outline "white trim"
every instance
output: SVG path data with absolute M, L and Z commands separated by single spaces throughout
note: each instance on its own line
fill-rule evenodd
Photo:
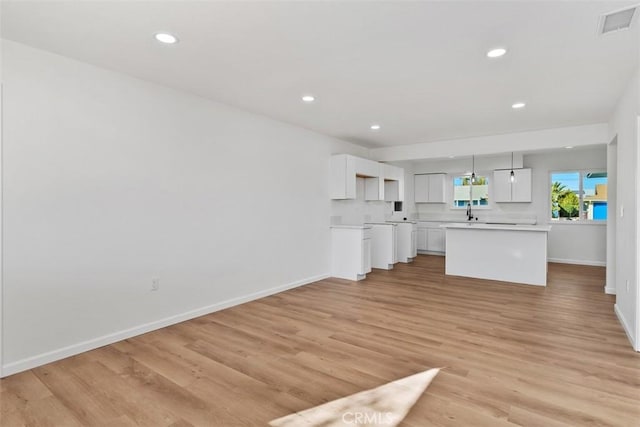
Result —
M 434 251 L 422 250 L 417 250 L 417 253 L 422 255 L 426 255 L 445 256 L 445 252 Z
M 614 287 L 607 287 L 605 284 L 604 289 L 605 294 L 614 295 L 616 295 L 616 288 Z
M 3 324 L 3 302 L 4 300 L 3 295 L 4 291 L 3 284 L 3 262 L 4 258 L 3 253 L 3 233 L 4 229 L 3 214 L 4 207 L 3 204 L 3 178 L 4 170 L 2 166 L 3 162 L 3 154 L 4 150 L 3 141 L 3 106 L 4 102 L 3 89 L 3 83 L 0 75 L 0 378 L 3 378 L 3 339 L 4 333 Z
M 631 344 L 633 349 L 636 351 L 640 351 L 640 350 L 637 346 L 635 340 L 632 335 L 630 329 L 626 320 L 619 309 L 617 304 L 614 305 L 614 310 L 616 315 L 626 334 Z
M 640 293 L 638 277 L 639 270 L 636 268 L 635 286 L 636 288 L 635 315 L 636 329 L 635 327 L 636 336 L 634 348 L 636 351 L 640 352 Z M 634 186 L 635 191 L 637 192 L 638 186 L 638 168 L 640 151 L 636 149 L 636 163 L 635 161 L 636 170 Z M 640 142 L 640 113 L 637 116 L 637 125 L 636 136 L 637 142 Z M 640 205 L 640 201 L 638 197 L 636 197 L 636 227 L 638 227 L 638 223 L 639 217 L 637 209 Z M 640 239 L 636 236 L 636 263 L 637 261 L 637 256 L 640 249 Z
M 608 221 L 604 220 L 584 220 L 586 219 L 578 220 L 553 220 L 549 219 L 545 222 L 549 225 L 558 226 L 581 226 L 579 225 L 588 226 L 606 226 Z
M 4 365 L 1 373 L 6 376 L 30 369 L 65 358 L 139 335 L 188 320 L 241 304 L 321 280 L 329 278 L 330 274 L 322 274 L 250 294 L 199 308 L 127 329 L 54 350 Z
M 548 258 L 548 262 L 567 264 L 581 265 L 590 266 L 599 266 L 606 267 L 606 261 L 602 261 L 580 260 L 567 259 L 553 258 Z

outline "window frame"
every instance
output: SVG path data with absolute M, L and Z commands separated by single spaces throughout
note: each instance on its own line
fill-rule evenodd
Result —
M 584 210 L 584 179 L 587 173 L 607 173 L 607 186 L 608 184 L 608 172 L 606 168 L 588 168 L 584 169 L 548 170 L 547 200 L 547 222 L 550 224 L 560 224 L 605 225 L 609 219 L 601 220 L 587 219 L 583 218 Z M 552 217 L 552 208 L 551 191 L 553 183 L 552 174 L 561 174 L 562 173 L 579 173 L 579 187 L 578 191 L 579 205 L 578 219 L 557 219 Z
M 471 205 L 471 210 L 483 210 L 492 209 L 492 200 L 493 196 L 492 191 L 492 186 L 493 176 L 488 173 L 481 171 L 476 171 L 476 177 L 485 177 L 488 183 L 487 184 L 488 201 L 486 205 L 476 205 L 478 206 Z M 464 172 L 460 173 L 451 173 L 451 181 L 450 190 L 452 195 L 450 203 L 448 203 L 450 210 L 466 210 L 468 206 L 455 206 L 455 179 L 462 177 L 471 177 L 472 173 L 470 172 Z

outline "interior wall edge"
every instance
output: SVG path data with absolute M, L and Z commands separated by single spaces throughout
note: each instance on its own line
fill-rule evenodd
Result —
M 619 308 L 618 304 L 614 304 L 614 309 L 615 313 L 627 336 L 630 342 L 632 347 L 635 351 L 640 352 L 640 347 L 639 349 L 638 344 L 632 334 L 629 325 L 622 312 Z

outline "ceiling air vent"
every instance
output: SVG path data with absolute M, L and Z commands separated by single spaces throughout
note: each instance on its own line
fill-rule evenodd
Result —
M 627 29 L 631 26 L 634 16 L 636 13 L 637 6 L 616 11 L 603 15 L 601 19 L 600 32 L 601 34 L 605 34 L 621 30 Z

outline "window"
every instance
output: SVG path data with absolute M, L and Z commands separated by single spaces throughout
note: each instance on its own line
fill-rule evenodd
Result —
M 550 193 L 551 199 L 551 219 L 557 221 L 567 220 L 572 221 L 586 220 L 593 221 L 605 221 L 607 217 L 607 173 L 599 171 L 569 171 L 565 172 L 552 172 Z
M 454 186 L 453 206 L 457 208 L 466 207 L 471 200 L 471 206 L 482 207 L 488 207 L 489 203 L 489 179 L 485 176 L 477 175 L 475 181 L 472 186 L 470 175 L 464 175 L 460 176 L 454 176 L 453 180 Z

